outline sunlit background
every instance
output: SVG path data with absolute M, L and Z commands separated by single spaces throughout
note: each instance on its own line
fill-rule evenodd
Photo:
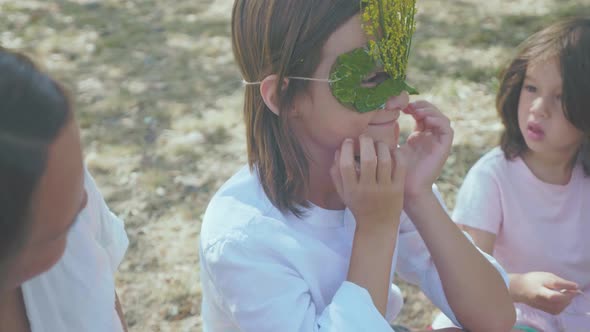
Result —
M 241 113 L 242 88 L 238 71 L 234 64 L 229 36 L 229 20 L 233 0 L 88 0 L 84 1 L 0 0 L 0 45 L 26 52 L 68 87 L 77 109 L 77 118 L 82 129 L 86 160 L 111 208 L 125 220 L 131 244 L 117 278 L 119 292 L 131 331 L 201 331 L 198 239 L 202 215 L 209 199 L 222 182 L 246 162 L 244 135 Z M 534 31 L 559 17 L 583 13 L 590 15 L 590 0 L 458 0 L 446 1 L 418 0 L 418 24 L 410 60 L 409 81 L 421 90 L 421 96 L 435 103 L 451 118 L 456 134 L 453 152 L 438 183 L 450 208 L 454 205 L 456 192 L 467 170 L 479 157 L 496 144 L 501 126 L 495 114 L 494 102 L 498 69 L 514 54 L 516 46 Z M 425 327 L 436 311 L 414 287 L 402 284 L 407 301 L 399 322 L 414 327 Z

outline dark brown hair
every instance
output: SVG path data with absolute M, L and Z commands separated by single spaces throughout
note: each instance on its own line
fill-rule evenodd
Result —
M 360 0 L 235 0 L 232 16 L 232 41 L 234 54 L 245 81 L 252 82 L 259 82 L 269 75 L 276 74 L 280 83 L 286 76 L 298 76 L 311 77 L 320 61 L 322 47 L 331 34 L 340 26 L 360 11 Z M 305 91 L 308 82 L 301 80 L 291 80 L 285 89 L 278 83 L 277 94 L 280 111 L 278 116 L 268 109 L 261 96 L 258 85 L 246 85 L 244 111 L 247 141 L 249 167 L 258 172 L 264 191 L 274 205 L 282 211 L 290 211 L 297 215 L 301 214 L 300 206 L 306 206 L 305 195 L 308 187 L 309 163 L 304 151 L 297 141 L 289 122 L 288 112 L 295 96 Z
M 519 52 L 502 74 L 501 82 L 496 102 L 498 112 L 503 122 L 505 128 L 501 138 L 501 146 L 507 158 L 511 159 L 521 155 L 528 149 L 518 123 L 518 107 L 520 95 L 528 66 L 554 58 L 559 61 L 562 81 L 562 104 L 565 116 L 573 125 L 584 133 L 584 140 L 577 157 L 581 160 L 586 175 L 590 175 L 590 18 L 580 17 L 561 20 L 534 34 L 521 44 Z
M 2 211 L 0 215 L 0 274 L 9 260 L 24 244 L 31 224 L 31 208 L 37 185 L 46 168 L 47 152 L 48 147 L 56 138 L 61 128 L 67 123 L 71 108 L 67 97 L 60 85 L 39 70 L 29 58 L 24 55 L 0 48 L 0 207 Z

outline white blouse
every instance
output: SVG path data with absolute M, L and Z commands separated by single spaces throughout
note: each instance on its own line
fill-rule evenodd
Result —
M 350 210 L 328 210 L 312 206 L 301 219 L 291 214 L 283 214 L 272 205 L 264 193 L 257 177 L 245 167 L 227 182 L 217 193 L 208 206 L 202 225 L 200 247 L 202 292 L 203 296 L 202 313 L 204 332 L 253 331 L 257 332 L 292 331 L 391 331 L 390 323 L 399 313 L 403 304 L 403 298 L 399 288 L 392 282 L 389 294 L 386 319 L 376 309 L 367 290 L 346 280 L 356 223 Z M 391 282 L 396 271 L 401 278 L 419 286 L 432 301 L 457 324 L 455 317 L 446 299 L 438 273 L 425 244 L 410 219 L 403 212 L 390 278 Z M 490 255 L 486 257 L 507 280 L 502 269 Z
M 78 214 L 78 219 L 69 232 L 65 251 L 62 258 L 48 271 L 26 282 L 21 286 L 28 318 L 32 332 L 122 332 L 123 328 L 115 307 L 115 284 L 114 275 L 128 247 L 128 241 L 123 222 L 110 211 L 90 174 L 86 170 L 85 179 L 85 187 L 88 197 L 87 206 Z

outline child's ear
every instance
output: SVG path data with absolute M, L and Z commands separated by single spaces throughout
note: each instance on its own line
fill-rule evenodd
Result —
M 260 85 L 260 92 L 264 102 L 266 105 L 274 114 L 279 115 L 279 103 L 277 93 L 278 75 L 274 74 L 268 76 L 263 79 Z M 289 81 L 285 77 L 282 84 L 282 89 L 286 89 Z

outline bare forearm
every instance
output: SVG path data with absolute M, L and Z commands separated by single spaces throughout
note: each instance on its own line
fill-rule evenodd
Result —
M 515 321 L 515 314 L 511 299 L 501 276 L 493 266 L 469 241 L 451 220 L 432 192 L 419 198 L 411 200 L 411 204 L 406 204 L 406 212 L 413 221 L 429 250 L 440 277 L 447 300 L 457 318 L 465 328 L 478 331 L 508 331 Z
M 521 294 L 520 287 L 520 279 L 522 275 L 523 274 L 510 273 L 509 276 L 510 284 L 509 291 L 512 298 L 515 303 L 520 302 L 525 303 L 524 298 L 519 294 Z
M 120 320 L 123 328 L 124 332 L 127 332 L 128 331 L 126 322 L 124 318 L 124 315 L 120 301 L 118 297 L 118 295 L 115 291 L 115 307 Z
M 347 280 L 356 284 L 366 289 L 370 294 L 377 309 L 385 316 L 388 295 L 391 281 L 390 279 L 392 260 L 397 238 L 397 229 L 391 227 L 391 229 L 362 231 L 358 229 L 355 233 L 350 262 Z

